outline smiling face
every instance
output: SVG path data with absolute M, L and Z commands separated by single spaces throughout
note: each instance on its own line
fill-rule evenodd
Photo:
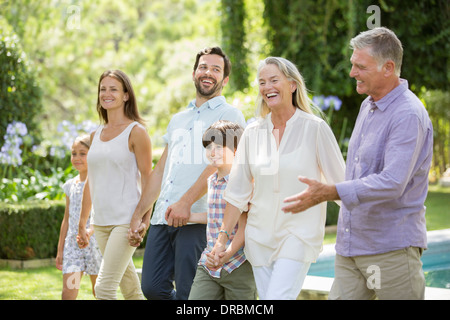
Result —
M 228 81 L 229 77 L 223 78 L 224 72 L 224 60 L 221 56 L 214 54 L 207 54 L 201 56 L 197 67 L 193 74 L 193 77 L 197 91 L 197 93 L 203 97 L 210 99 L 220 95 L 223 88 Z
M 89 149 L 79 141 L 75 141 L 73 145 L 72 144 L 71 157 L 71 162 L 74 168 L 81 173 L 86 172 L 87 172 L 87 156 Z
M 259 84 L 259 90 L 262 97 L 264 101 L 271 110 L 274 110 L 275 108 L 288 107 L 292 106 L 292 95 L 296 88 L 295 81 L 289 81 L 283 73 L 279 69 L 275 64 L 268 64 L 261 68 L 258 78 Z
M 112 77 L 106 76 L 108 77 L 103 78 L 100 84 L 99 93 L 99 100 L 102 107 L 106 110 L 111 110 L 117 108 L 123 107 L 125 102 L 128 100 L 128 93 L 125 93 L 122 83 L 118 80 Z
M 217 168 L 221 168 L 224 166 L 231 166 L 233 162 L 234 156 L 234 151 L 233 151 L 229 148 L 213 142 L 211 142 L 206 148 L 206 156 L 207 158 L 210 162 L 212 166 Z
M 352 67 L 350 73 L 350 77 L 355 78 L 356 82 L 356 89 L 359 94 L 363 94 L 370 95 L 376 102 L 384 90 L 386 80 L 384 76 L 386 67 L 385 65 L 380 67 L 375 59 L 370 52 L 370 46 L 362 49 L 355 49 L 350 60 L 352 64 Z

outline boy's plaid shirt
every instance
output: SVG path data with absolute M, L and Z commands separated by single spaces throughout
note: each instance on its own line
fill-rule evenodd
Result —
M 202 254 L 198 264 L 204 267 L 207 272 L 213 277 L 220 278 L 220 273 L 222 268 L 229 273 L 230 273 L 241 265 L 246 259 L 242 247 L 233 255 L 229 261 L 225 263 L 223 267 L 215 271 L 210 270 L 205 266 L 206 258 L 206 253 L 211 252 L 217 240 L 222 223 L 226 205 L 226 202 L 223 198 L 223 194 L 227 184 L 229 176 L 228 175 L 219 180 L 216 172 L 208 180 L 208 201 L 207 224 L 207 246 Z M 238 226 L 236 225 L 227 243 L 227 247 L 231 243 L 237 230 Z

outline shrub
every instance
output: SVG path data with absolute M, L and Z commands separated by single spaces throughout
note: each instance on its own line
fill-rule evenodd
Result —
M 49 168 L 51 173 L 47 175 L 37 170 L 26 167 L 22 167 L 21 173 L 16 178 L 8 179 L 4 178 L 0 180 L 0 199 L 6 203 L 40 200 L 64 200 L 65 198 L 62 186 L 64 182 L 77 175 L 77 171 L 70 166 L 64 170 L 59 167 L 55 169 L 53 168 Z
M 3 142 L 3 137 L 6 132 L 7 125 L 13 121 L 20 121 L 27 124 L 29 133 L 33 136 L 39 136 L 38 123 L 36 117 L 40 115 L 43 109 L 42 100 L 42 92 L 37 83 L 37 76 L 21 47 L 19 38 L 12 30 L 12 29 L 2 17 L 0 17 L 0 111 L 1 115 L 0 122 L 0 146 Z
M 64 216 L 65 205 L 65 201 L 35 201 L 16 204 L 8 204 L 0 203 L 0 258 L 5 259 L 18 259 L 22 260 L 36 258 L 48 258 L 56 256 L 61 222 Z
M 338 204 L 337 204 L 333 201 L 329 201 L 327 204 L 327 211 L 326 222 L 326 226 L 334 225 L 338 225 L 337 224 L 339 213 L 340 208 Z

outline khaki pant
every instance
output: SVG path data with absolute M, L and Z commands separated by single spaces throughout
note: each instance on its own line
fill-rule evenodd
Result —
M 255 300 L 257 296 L 256 287 L 253 275 L 252 267 L 248 261 L 245 261 L 244 263 L 230 273 L 222 269 L 220 278 L 213 278 L 202 266 L 198 266 L 192 287 L 189 296 L 189 300 Z
M 329 296 L 330 301 L 339 299 L 348 300 L 362 300 L 378 298 L 384 300 L 405 300 L 424 299 L 425 285 L 425 280 L 422 268 L 422 263 L 420 259 L 423 249 L 414 247 L 411 247 L 403 249 L 376 255 L 349 257 L 344 257 L 336 254 L 335 267 L 335 278 Z
M 127 237 L 129 225 L 107 226 L 94 226 L 96 240 L 103 257 L 95 287 L 95 291 L 97 299 L 106 300 L 117 300 L 117 291 L 119 284 L 123 296 L 127 300 L 143 300 L 144 298 L 141 291 L 140 282 L 135 269 L 132 258 L 134 252 L 137 248 L 129 246 Z

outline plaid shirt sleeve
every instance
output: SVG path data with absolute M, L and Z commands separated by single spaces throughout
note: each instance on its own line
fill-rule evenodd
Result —
M 222 268 L 229 273 L 238 268 L 246 259 L 243 251 L 243 247 L 238 250 L 223 267 L 215 271 L 210 270 L 205 266 L 206 258 L 206 254 L 212 250 L 216 242 L 221 227 L 226 205 L 226 202 L 223 198 L 223 194 L 227 185 L 228 175 L 219 180 L 218 181 L 217 172 L 208 179 L 208 201 L 207 224 L 207 246 L 203 252 L 198 264 L 204 267 L 211 276 L 219 279 Z M 238 228 L 238 226 L 236 225 L 227 243 L 227 247 L 231 243 Z

